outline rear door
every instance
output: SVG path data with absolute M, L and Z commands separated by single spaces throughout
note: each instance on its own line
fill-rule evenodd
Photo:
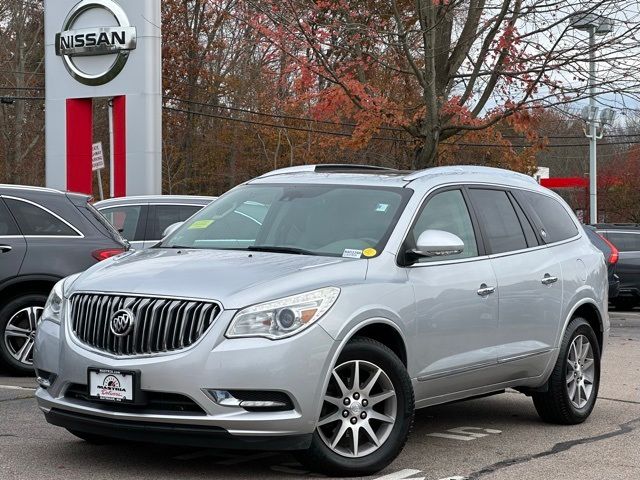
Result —
M 21 233 L 14 218 L 7 207 L 3 199 L 0 197 L 0 283 L 10 278 L 17 276 L 19 272 L 27 250 L 26 240 Z
M 562 292 L 561 267 L 553 252 L 545 246 L 535 232 L 534 226 L 510 191 L 506 189 L 483 187 L 470 187 L 469 191 L 474 208 L 478 215 L 496 277 L 499 306 L 498 349 L 498 359 L 505 380 L 540 375 L 545 366 L 547 357 L 554 347 L 562 306 Z M 523 359 L 528 361 L 517 362 Z
M 176 223 L 183 222 L 203 208 L 203 205 L 183 204 L 150 204 L 148 214 L 145 237 L 144 248 L 150 247 L 159 242 L 163 237 L 164 231 L 170 226 Z

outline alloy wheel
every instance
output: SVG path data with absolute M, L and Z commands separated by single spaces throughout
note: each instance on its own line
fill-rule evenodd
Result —
M 33 351 L 36 329 L 44 307 L 34 306 L 23 308 L 16 312 L 9 320 L 6 325 L 4 333 L 4 340 L 6 349 L 13 358 L 24 365 L 33 366 Z
M 569 348 L 566 365 L 566 383 L 568 396 L 572 403 L 577 408 L 582 408 L 586 406 L 592 395 L 595 378 L 595 366 L 593 349 L 589 340 L 585 335 L 578 335 L 574 339 Z
M 323 406 L 317 426 L 318 434 L 328 448 L 339 455 L 350 458 L 364 457 L 379 449 L 388 438 L 396 422 L 397 410 L 396 392 L 388 375 L 378 366 L 370 362 L 359 360 L 352 360 L 337 366 L 333 371 L 327 390 L 323 399 Z

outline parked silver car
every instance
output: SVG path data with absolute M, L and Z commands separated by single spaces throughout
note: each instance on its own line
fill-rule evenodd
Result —
M 608 334 L 607 271 L 602 253 L 589 242 L 566 203 L 525 175 L 481 167 L 451 167 L 409 172 L 357 166 L 327 165 L 299 167 L 272 172 L 239 186 L 197 214 L 155 248 L 122 255 L 58 283 L 48 301 L 36 339 L 35 359 L 40 386 L 36 398 L 48 421 L 92 442 L 111 438 L 215 447 L 295 450 L 311 469 L 335 475 L 367 475 L 382 469 L 396 457 L 407 440 L 415 409 L 503 391 L 510 386 L 532 397 L 542 420 L 564 424 L 582 423 L 591 413 L 598 393 L 601 354 Z
M 95 208 L 102 213 L 113 226 L 128 240 L 133 248 L 138 249 L 147 248 L 159 242 L 163 237 L 164 232 L 171 226 L 187 219 L 216 199 L 216 197 L 198 196 L 154 195 L 152 196 L 134 196 L 109 199 L 95 203 Z

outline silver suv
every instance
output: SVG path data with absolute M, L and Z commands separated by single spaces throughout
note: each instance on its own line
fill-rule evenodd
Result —
M 598 393 L 601 354 L 608 334 L 607 271 L 602 253 L 591 244 L 566 203 L 525 175 L 479 167 L 450 167 L 408 172 L 369 167 L 327 165 L 298 167 L 269 173 L 235 188 L 201 211 L 153 249 L 120 255 L 58 283 L 49 297 L 36 340 L 35 359 L 40 386 L 36 398 L 48 421 L 86 440 L 102 442 L 110 438 L 212 447 L 294 450 L 311 469 L 334 475 L 365 475 L 383 469 L 397 456 L 408 438 L 415 409 L 515 388 L 532 398 L 542 420 L 563 424 L 579 424 L 591 414 Z

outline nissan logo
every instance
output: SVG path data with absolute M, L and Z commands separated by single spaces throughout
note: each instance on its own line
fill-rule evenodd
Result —
M 110 328 L 113 334 L 119 337 L 123 337 L 129 334 L 132 330 L 134 326 L 135 321 L 135 317 L 132 311 L 127 308 L 116 311 L 111 318 L 110 323 Z
M 56 35 L 55 44 L 56 54 L 62 57 L 65 67 L 74 78 L 85 85 L 94 86 L 103 85 L 114 79 L 123 69 L 128 59 L 131 50 L 135 49 L 137 45 L 137 32 L 135 27 L 131 26 L 125 11 L 116 3 L 112 0 L 83 0 L 72 8 L 65 20 L 61 32 Z M 114 19 L 118 26 L 94 26 L 86 28 L 74 28 L 84 14 L 95 9 L 105 10 Z M 79 60 L 80 57 L 99 56 L 103 55 L 116 55 L 113 63 L 105 69 L 93 70 Z

